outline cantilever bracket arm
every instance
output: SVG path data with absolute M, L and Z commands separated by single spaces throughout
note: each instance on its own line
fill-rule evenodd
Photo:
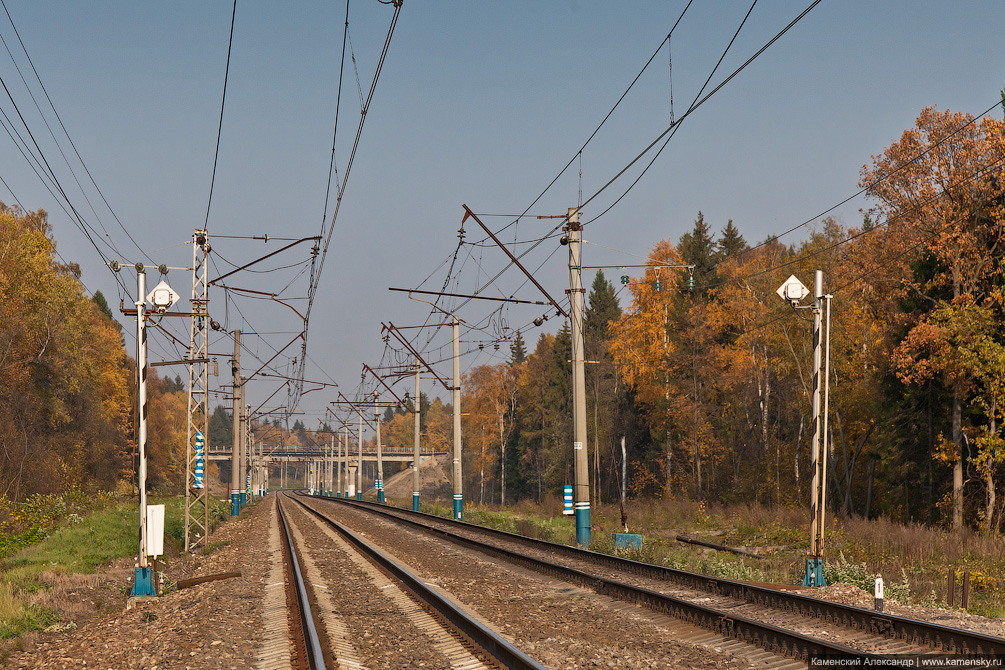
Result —
M 300 239 L 262 257 L 250 262 L 208 282 L 208 285 L 212 285 L 226 278 L 255 264 L 267 259 L 306 241 L 318 241 L 322 238 L 319 236 L 314 236 Z
M 445 390 L 450 391 L 455 389 L 437 374 L 433 368 L 426 362 L 415 348 L 405 339 L 400 334 L 397 327 L 390 322 L 385 326 L 382 322 L 382 332 L 387 331 L 394 335 L 399 342 L 408 349 L 411 354 L 441 383 Z
M 462 220 L 462 224 L 470 217 L 476 221 L 490 237 L 507 255 L 513 264 L 515 264 L 549 301 L 563 317 L 569 318 L 569 314 L 558 304 L 533 276 L 529 271 L 527 271 L 517 258 L 471 210 L 465 203 L 463 206 L 465 214 Z
M 398 402 L 401 407 L 407 411 L 407 407 L 405 401 L 399 397 L 383 379 L 371 368 L 367 364 L 363 363 L 363 368 L 376 378 Z

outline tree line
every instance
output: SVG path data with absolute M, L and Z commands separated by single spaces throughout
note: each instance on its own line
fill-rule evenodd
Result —
M 808 313 L 792 309 L 774 293 L 791 273 L 811 285 L 815 269 L 823 270 L 832 299 L 828 495 L 833 511 L 1000 531 L 1005 503 L 1001 483 L 1005 452 L 1001 426 L 1005 404 L 1005 339 L 1003 331 L 1003 223 L 1005 216 L 1005 123 L 928 107 L 909 130 L 861 169 L 859 184 L 871 202 L 856 227 L 827 218 L 801 242 L 790 246 L 773 237 L 749 245 L 731 220 L 716 234 L 701 214 L 678 240 L 660 240 L 649 253 L 649 265 L 693 265 L 693 270 L 651 267 L 640 277 L 595 275 L 585 316 L 589 453 L 594 502 L 614 501 L 623 483 L 633 497 L 684 496 L 728 502 L 805 505 L 811 476 L 812 329 Z M 570 336 L 566 325 L 556 335 L 542 334 L 529 354 L 519 334 L 508 363 L 476 368 L 465 377 L 464 397 L 468 490 L 498 502 L 557 493 L 572 478 Z
M 834 512 L 1000 530 L 1005 504 L 1002 488 L 1005 442 L 1001 436 L 1005 391 L 1003 227 L 1005 212 L 1005 123 L 928 107 L 909 129 L 861 168 L 859 186 L 870 200 L 855 226 L 826 218 L 800 242 L 788 245 L 773 236 L 752 245 L 731 220 L 715 230 L 700 212 L 681 237 L 656 242 L 644 272 L 608 278 L 600 271 L 593 278 L 584 322 L 591 492 L 595 503 L 616 501 L 622 489 L 635 498 L 680 496 L 728 502 L 805 506 L 811 477 L 811 326 L 807 311 L 793 310 L 774 293 L 791 273 L 810 285 L 815 269 L 823 270 L 832 296 L 828 494 Z M 33 492 L 58 492 L 74 486 L 127 487 L 132 473 L 135 367 L 103 296 L 85 297 L 76 267 L 59 260 L 45 214 L 0 205 L 0 494 L 16 501 Z M 474 367 L 462 379 L 465 499 L 499 504 L 560 494 L 572 477 L 571 335 L 567 324 L 530 342 L 516 332 L 506 362 Z M 181 491 L 184 468 L 186 406 L 182 381 L 151 377 L 150 475 L 153 487 Z M 423 394 L 419 400 L 423 447 L 449 451 L 452 443 L 451 406 Z M 255 429 L 261 438 L 320 444 L 327 432 L 260 422 Z M 403 410 L 386 409 L 384 443 L 411 446 L 413 418 Z M 221 406 L 212 414 L 209 440 L 229 443 L 229 418 Z

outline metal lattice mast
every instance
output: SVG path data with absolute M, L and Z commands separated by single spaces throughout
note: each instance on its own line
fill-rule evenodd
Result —
M 208 264 L 207 259 L 210 249 L 207 229 L 195 229 L 193 235 L 193 248 L 190 346 L 189 351 L 188 415 L 186 461 L 185 547 L 188 551 L 205 544 L 209 529 L 208 470 L 208 376 L 209 367 L 208 344 Z

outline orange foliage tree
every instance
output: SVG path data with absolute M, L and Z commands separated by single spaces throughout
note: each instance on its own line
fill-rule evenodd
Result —
M 914 126 L 861 169 L 861 184 L 877 202 L 876 209 L 885 216 L 888 230 L 887 239 L 905 250 L 918 250 L 934 262 L 936 270 L 920 278 L 904 267 L 904 290 L 931 304 L 964 311 L 983 302 L 988 294 L 988 287 L 1000 270 L 1005 228 L 1002 206 L 1003 180 L 1001 165 L 1005 158 L 1005 123 L 988 117 L 977 122 L 971 115 L 929 108 L 923 109 Z M 943 366 L 943 380 L 952 390 L 951 440 L 956 452 L 953 458 L 952 526 L 959 529 L 963 523 L 964 454 L 962 408 L 967 390 L 966 378 Z M 915 344 L 946 332 L 928 327 L 924 313 L 911 327 L 922 329 L 906 340 L 899 357 L 917 359 Z M 904 255 L 900 265 L 907 265 L 917 254 Z

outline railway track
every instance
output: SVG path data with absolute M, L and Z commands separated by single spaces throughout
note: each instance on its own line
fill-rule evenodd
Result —
M 657 566 L 562 545 L 374 503 L 317 498 L 375 512 L 461 545 L 604 594 L 681 618 L 730 637 L 753 642 L 773 652 L 789 657 L 838 656 L 879 662 L 891 655 L 981 655 L 1005 659 L 1005 639 L 826 601 L 799 594 Z
M 281 531 L 281 571 L 274 565 L 267 586 L 267 597 L 277 575 L 284 572 L 285 595 L 283 608 L 274 600 L 266 603 L 266 638 L 258 667 L 307 669 L 366 668 L 369 652 L 367 639 L 375 637 L 370 630 L 354 626 L 353 619 L 367 627 L 383 613 L 392 612 L 406 624 L 394 630 L 399 639 L 411 634 L 422 639 L 412 643 L 429 648 L 439 666 L 467 670 L 486 668 L 507 668 L 515 670 L 540 670 L 544 667 L 352 531 L 282 494 L 276 501 L 278 526 Z M 338 571 L 344 578 L 335 583 L 323 574 L 330 567 L 335 556 L 341 562 Z M 363 612 L 357 602 L 367 598 L 381 602 L 373 612 Z M 353 589 L 371 591 L 367 594 L 346 597 Z M 285 627 L 274 623 L 282 617 Z M 336 603 L 336 591 L 344 598 Z M 382 661 L 372 660 L 375 667 Z

